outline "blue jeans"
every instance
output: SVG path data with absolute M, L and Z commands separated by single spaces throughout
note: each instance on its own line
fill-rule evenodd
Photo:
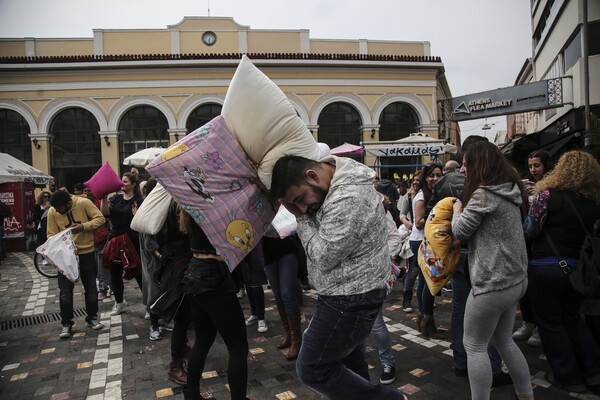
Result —
M 378 313 L 381 309 L 386 293 L 386 289 L 376 289 L 362 294 L 342 296 L 318 296 L 315 312 L 304 335 L 296 366 L 299 380 L 314 391 L 329 399 L 351 400 L 356 399 L 377 399 L 384 400 L 401 398 L 399 393 L 379 385 L 372 384 L 369 379 L 368 366 L 364 358 L 365 343 Z
M 372 330 L 372 332 L 376 340 L 378 346 L 380 359 L 382 365 L 386 365 L 395 366 L 395 359 L 392 350 L 391 345 L 392 341 L 388 330 L 383 318 L 382 310 L 380 309 L 375 320 Z
M 600 351 L 590 331 L 581 318 L 578 311 L 584 299 L 582 295 L 575 291 L 570 284 L 568 277 L 557 264 L 549 265 L 530 265 L 528 270 L 529 280 L 529 292 L 535 320 L 547 359 L 554 373 L 554 377 L 559 383 L 567 385 L 576 385 L 585 384 L 585 380 L 600 380 Z
M 276 300 L 277 307 L 284 309 L 287 312 L 298 312 L 300 308 L 297 291 L 298 259 L 295 254 L 285 254 L 278 260 L 265 266 L 265 272 L 267 276 Z
M 84 289 L 84 296 L 87 315 L 85 319 L 87 321 L 97 318 L 98 308 L 97 292 L 96 285 L 97 265 L 94 253 L 79 254 L 79 265 L 80 279 Z M 72 320 L 74 315 L 73 304 L 73 297 L 74 283 L 63 275 L 59 273 L 57 279 L 58 279 L 60 312 L 61 316 L 61 323 L 63 326 L 73 324 Z
M 452 283 L 452 302 L 451 325 L 452 343 L 451 347 L 453 351 L 454 369 L 467 370 L 467 355 L 463 343 L 465 308 L 470 289 L 465 273 L 464 269 L 467 263 L 467 258 L 468 250 L 461 248 L 461 256 L 455 272 L 451 279 Z M 502 360 L 494 346 L 490 343 L 487 350 L 491 362 L 492 372 L 495 375 L 502 372 L 501 366 Z
M 418 263 L 418 257 L 417 255 L 418 249 L 422 241 L 410 241 L 409 243 L 413 256 L 409 258 L 409 268 L 406 277 L 405 276 L 403 291 L 406 293 L 411 293 L 414 289 L 415 282 L 420 270 Z M 419 309 L 421 304 L 421 299 L 418 299 L 419 305 Z
M 96 252 L 95 255 L 98 271 L 98 291 L 107 294 L 110 282 L 110 270 L 103 267 L 103 261 L 102 252 Z

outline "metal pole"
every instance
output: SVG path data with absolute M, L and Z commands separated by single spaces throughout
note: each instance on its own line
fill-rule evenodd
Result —
M 583 54 L 582 52 L 583 60 L 584 88 L 584 107 L 585 131 L 589 136 L 590 130 L 590 105 L 589 86 L 590 82 L 589 71 L 589 52 L 588 21 L 588 4 L 587 0 L 582 0 L 583 8 L 582 12 L 583 22 L 582 28 L 583 50 Z

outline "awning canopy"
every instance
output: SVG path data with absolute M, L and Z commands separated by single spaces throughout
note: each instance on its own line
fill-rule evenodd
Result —
M 379 157 L 417 156 L 427 155 L 432 156 L 436 156 L 440 154 L 457 152 L 457 147 L 451 144 L 447 144 L 441 139 L 432 138 L 424 134 L 411 134 L 409 137 L 394 141 L 362 142 L 364 148 L 367 155 Z
M 354 145 L 346 142 L 345 143 L 330 150 L 330 154 L 338 156 L 346 156 L 359 155 L 363 154 L 364 150 L 361 146 Z
M 37 186 L 45 186 L 52 177 L 24 162 L 6 153 L 0 153 L 0 183 L 15 182 L 32 182 Z

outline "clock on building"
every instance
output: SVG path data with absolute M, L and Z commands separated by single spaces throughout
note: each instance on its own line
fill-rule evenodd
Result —
M 217 38 L 215 33 L 211 31 L 206 31 L 202 36 L 202 40 L 205 45 L 210 46 L 214 45 L 216 42 Z

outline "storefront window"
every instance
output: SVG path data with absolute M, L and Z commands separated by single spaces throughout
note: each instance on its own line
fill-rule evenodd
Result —
M 320 114 L 318 120 L 318 141 L 325 143 L 332 148 L 342 145 L 345 142 L 359 146 L 362 139 L 361 129 L 362 121 L 359 114 L 354 107 L 349 104 L 341 102 L 336 102 L 325 107 Z
M 218 104 L 204 104 L 198 107 L 191 113 L 186 122 L 187 133 L 193 132 L 195 130 L 201 127 L 211 120 L 217 116 L 221 114 L 222 106 Z

